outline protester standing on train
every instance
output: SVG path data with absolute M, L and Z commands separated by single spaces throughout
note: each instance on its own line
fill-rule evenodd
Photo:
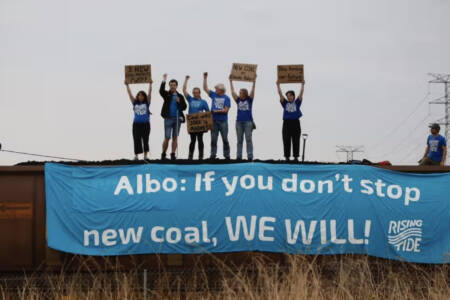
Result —
M 187 100 L 189 107 L 188 113 L 192 114 L 204 111 L 209 111 L 209 108 L 207 102 L 201 98 L 201 91 L 199 87 L 194 87 L 192 91 L 193 97 L 187 91 L 187 86 L 190 76 L 186 76 L 183 86 L 183 93 Z M 197 133 L 190 133 L 189 156 L 189 160 L 192 160 L 195 148 L 196 141 L 198 141 L 199 160 L 203 160 L 204 150 L 203 136 L 204 132 L 199 132 Z
M 177 142 L 181 124 L 185 121 L 183 112 L 187 107 L 184 96 L 177 91 L 178 83 L 175 79 L 169 80 L 169 91 L 165 90 L 165 87 L 167 78 L 167 74 L 163 74 L 163 80 L 160 87 L 160 94 L 164 101 L 161 112 L 161 115 L 164 119 L 164 123 L 165 137 L 162 146 L 161 160 L 166 160 L 166 153 L 168 148 L 169 140 L 172 139 L 171 156 L 171 161 L 176 159 Z
M 129 98 L 133 106 L 134 115 L 134 119 L 133 123 L 132 130 L 134 145 L 135 160 L 139 160 L 139 154 L 144 153 L 144 159 L 148 159 L 149 147 L 150 123 L 150 113 L 149 109 L 151 101 L 152 81 L 149 84 L 148 95 L 143 91 L 139 91 L 135 97 L 133 95 L 129 86 L 129 82 L 125 81 L 126 86 Z
M 278 91 L 280 98 L 280 102 L 283 108 L 283 126 L 282 131 L 284 151 L 284 156 L 287 161 L 291 160 L 290 159 L 291 149 L 291 144 L 293 149 L 293 156 L 295 161 L 299 161 L 298 160 L 300 149 L 300 139 L 301 131 L 300 118 L 302 117 L 302 113 L 300 109 L 303 100 L 304 86 L 305 84 L 304 80 L 301 84 L 301 89 L 297 98 L 295 96 L 295 92 L 291 90 L 286 92 L 286 98 L 282 92 L 279 81 L 277 81 L 277 85 Z
M 245 137 L 246 146 L 247 152 L 247 157 L 249 161 L 253 161 L 253 152 L 252 133 L 254 128 L 255 128 L 253 119 L 252 110 L 254 97 L 256 78 L 253 80 L 252 87 L 250 94 L 247 89 L 243 88 L 239 90 L 239 96 L 235 91 L 232 79 L 230 75 L 230 85 L 233 99 L 234 99 L 237 105 L 236 133 L 237 135 L 237 160 L 242 160 L 242 154 L 244 135 Z
M 223 154 L 226 160 L 230 160 L 230 148 L 228 138 L 228 112 L 231 105 L 230 98 L 225 94 L 226 90 L 224 84 L 219 83 L 215 87 L 215 91 L 211 91 L 208 87 L 207 80 L 208 73 L 204 72 L 203 89 L 209 96 L 212 100 L 211 106 L 211 110 L 213 114 L 213 128 L 211 132 L 211 152 L 210 159 L 212 160 L 216 159 L 217 149 L 217 144 L 219 133 L 221 134 L 223 145 Z

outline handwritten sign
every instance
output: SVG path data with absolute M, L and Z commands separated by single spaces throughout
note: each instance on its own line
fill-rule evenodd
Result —
M 151 80 L 151 65 L 128 65 L 126 66 L 125 67 L 125 79 L 128 83 L 132 84 L 139 83 L 149 83 Z
M 256 76 L 257 65 L 253 64 L 247 64 L 233 63 L 231 73 L 231 78 L 232 80 L 243 81 L 248 81 L 252 82 L 255 80 Z
M 304 66 L 302 65 L 278 65 L 277 69 L 278 73 L 278 81 L 281 83 L 298 83 L 303 82 L 304 78 Z
M 187 125 L 188 133 L 195 133 L 206 132 L 211 129 L 213 128 L 213 124 L 212 113 L 210 112 L 197 112 L 199 113 L 192 114 L 188 114 L 186 120 L 187 118 Z

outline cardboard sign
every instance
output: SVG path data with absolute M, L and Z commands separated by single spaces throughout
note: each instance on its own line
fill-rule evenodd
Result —
M 253 64 L 247 64 L 233 63 L 231 73 L 231 78 L 232 80 L 243 81 L 248 81 L 252 82 L 255 80 L 256 76 L 257 65 Z
M 129 84 L 142 83 L 150 83 L 151 79 L 151 65 L 129 65 L 125 66 L 125 79 Z
M 206 132 L 211 129 L 213 128 L 213 124 L 212 113 L 210 112 L 197 112 L 199 113 L 192 114 L 188 114 L 186 118 L 187 120 L 187 125 L 188 133 L 195 133 Z
M 278 81 L 281 83 L 298 83 L 303 82 L 304 78 L 304 66 L 302 65 L 278 65 L 277 69 L 278 73 Z

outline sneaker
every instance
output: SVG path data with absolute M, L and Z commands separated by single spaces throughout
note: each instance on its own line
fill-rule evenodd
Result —
M 171 160 L 174 160 L 172 161 L 176 160 L 176 158 L 175 153 L 171 153 L 170 157 L 171 155 Z

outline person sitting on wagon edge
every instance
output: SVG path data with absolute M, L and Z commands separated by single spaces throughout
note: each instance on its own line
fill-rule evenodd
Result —
M 446 140 L 443 136 L 439 134 L 440 128 L 439 124 L 432 124 L 430 127 L 430 134 L 427 139 L 427 146 L 423 158 L 419 161 L 420 165 L 438 165 L 445 166 L 445 164 L 447 153 Z

